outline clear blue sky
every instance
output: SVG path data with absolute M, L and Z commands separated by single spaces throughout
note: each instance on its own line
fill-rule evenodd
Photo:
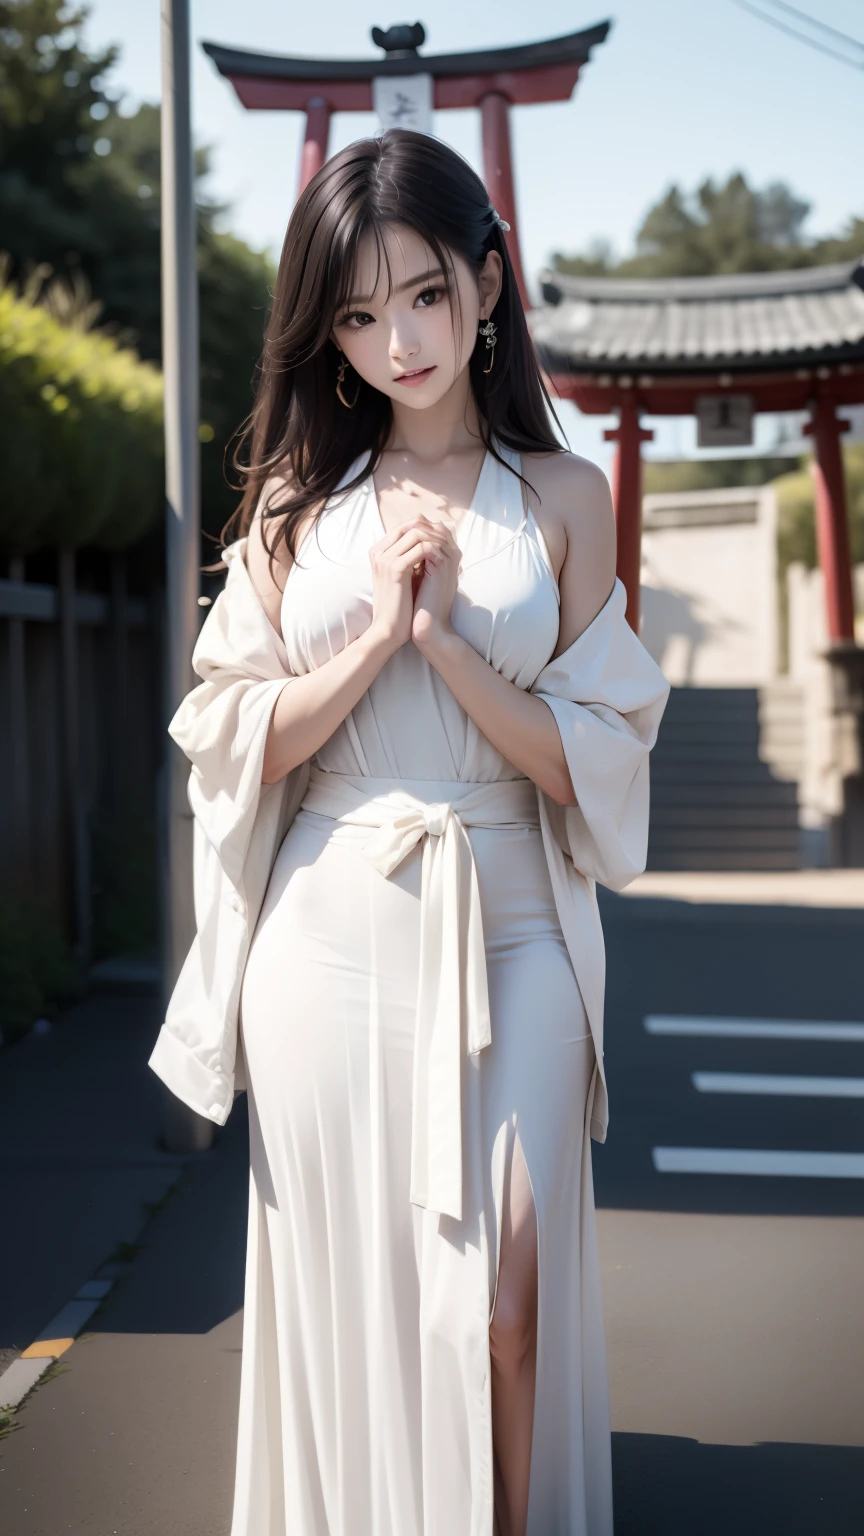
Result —
M 520 0 L 428 0 L 411 12 L 389 0 L 337 0 L 301 5 L 285 0 L 192 0 L 193 37 L 247 48 L 315 55 L 374 56 L 369 26 L 421 18 L 427 29 L 426 51 L 443 52 L 552 37 L 612 17 L 613 31 L 585 69 L 570 103 L 516 109 L 512 119 L 522 250 L 529 281 L 554 251 L 583 249 L 595 238 L 609 239 L 621 253 L 628 249 L 645 210 L 671 181 L 690 188 L 708 174 L 721 178 L 739 168 L 757 185 L 782 178 L 811 203 L 810 234 L 838 231 L 853 213 L 864 213 L 859 157 L 864 111 L 864 74 L 834 62 L 769 28 L 728 0 L 619 0 L 613 7 L 577 0 Z M 301 133 L 300 114 L 247 113 L 196 46 L 193 87 L 196 135 L 215 150 L 211 194 L 233 205 L 228 225 L 252 244 L 278 252 L 295 190 Z M 159 0 L 90 0 L 89 39 L 95 43 L 118 42 L 123 52 L 112 83 L 127 90 L 126 107 L 159 96 Z M 476 113 L 437 113 L 435 130 L 480 169 L 480 135 Z M 859 0 L 799 0 L 812 14 L 864 40 L 864 7 Z M 334 119 L 332 148 L 377 129 L 375 117 L 347 113 Z M 667 426 L 658 448 L 667 452 L 689 444 L 689 428 Z

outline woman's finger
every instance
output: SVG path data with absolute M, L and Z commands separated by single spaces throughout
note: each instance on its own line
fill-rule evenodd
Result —
M 428 560 L 430 564 L 437 565 L 443 557 L 439 548 L 432 541 L 410 533 L 404 537 L 397 549 L 384 552 L 377 558 L 376 569 L 380 572 L 390 570 L 401 580 L 405 570 L 409 567 L 422 565 L 424 560 Z
M 438 549 L 443 547 L 440 536 L 435 534 L 433 529 L 417 529 L 413 527 L 402 534 L 399 539 L 387 548 L 378 552 L 378 558 L 385 557 L 388 562 L 396 560 L 423 541 L 430 547 Z
M 392 548 L 402 537 L 411 532 L 419 532 L 441 536 L 445 532 L 446 526 L 442 521 L 429 519 L 423 514 L 416 514 L 387 532 L 372 548 L 376 551 L 384 552 Z
M 375 548 L 387 549 L 407 532 L 429 526 L 428 521 L 423 514 L 417 514 L 412 517 L 401 522 L 385 532 L 383 536 L 376 544 Z
M 392 561 L 393 570 L 401 576 L 410 570 L 426 561 L 436 566 L 440 563 L 441 557 L 439 551 L 427 541 L 421 540 Z

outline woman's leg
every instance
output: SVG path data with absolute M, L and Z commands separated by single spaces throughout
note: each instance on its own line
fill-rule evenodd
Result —
M 538 1256 L 536 1211 L 527 1166 L 518 1134 L 505 1180 L 499 1268 L 494 1309 L 490 1325 L 492 1414 L 495 1490 L 495 1536 L 526 1536 L 537 1353 Z

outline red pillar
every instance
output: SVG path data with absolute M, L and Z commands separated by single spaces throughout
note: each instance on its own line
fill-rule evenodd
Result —
M 306 132 L 301 152 L 298 197 L 327 160 L 331 107 L 322 97 L 312 97 L 306 106 Z
M 838 422 L 833 401 L 824 395 L 816 399 L 811 409 L 811 424 L 804 430 L 813 436 L 815 453 L 812 468 L 815 492 L 817 545 L 820 564 L 824 575 L 829 640 L 833 643 L 854 642 L 854 608 L 851 557 L 844 471 L 840 435 L 849 429 L 849 422 Z
M 638 404 L 634 398 L 625 395 L 621 401 L 619 426 L 604 433 L 605 440 L 617 442 L 617 449 L 613 465 L 612 490 L 617 532 L 617 572 L 627 591 L 626 618 L 635 632 L 639 632 L 640 581 L 641 567 L 641 510 L 642 488 L 641 443 L 653 439 L 653 431 L 640 427 Z
M 512 226 L 505 237 L 523 307 L 527 310 L 530 306 L 523 274 L 519 249 L 509 124 L 509 103 L 506 97 L 496 91 L 483 96 L 480 102 L 485 182 L 492 203 L 501 217 Z

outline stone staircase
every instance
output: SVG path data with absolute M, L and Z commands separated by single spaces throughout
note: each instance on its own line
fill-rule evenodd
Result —
M 651 761 L 651 819 L 647 868 L 655 870 L 789 870 L 800 866 L 797 786 L 803 755 L 803 701 L 799 687 L 784 678 L 762 688 L 677 687 L 672 690 Z

